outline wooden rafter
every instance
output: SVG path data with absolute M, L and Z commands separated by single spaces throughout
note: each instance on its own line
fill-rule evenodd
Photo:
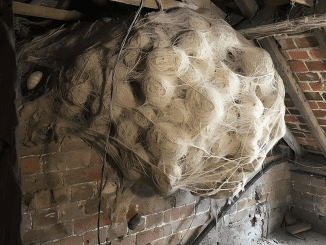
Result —
M 303 149 L 299 143 L 296 138 L 288 128 L 286 128 L 286 133 L 283 137 L 283 138 L 293 151 L 295 152 L 296 156 L 303 157 L 307 154 L 306 153 L 304 149 Z
M 255 0 L 235 0 L 236 3 L 240 9 L 240 10 L 244 16 L 250 18 L 254 16 L 257 12 L 258 10 L 258 6 Z
M 313 15 L 295 19 L 288 21 L 284 21 L 260 26 L 256 27 L 239 30 L 237 31 L 244 36 L 249 39 L 260 39 L 271 36 L 288 34 L 286 35 L 294 34 L 310 30 L 317 28 L 326 27 L 326 14 L 321 14 L 317 15 Z
M 296 107 L 299 111 L 303 117 L 318 145 L 322 150 L 326 158 L 326 139 L 325 134 L 318 122 L 310 106 L 301 89 L 293 76 L 289 66 L 279 50 L 277 45 L 274 39 L 269 37 L 262 40 L 260 42 L 263 48 L 268 51 L 272 58 L 275 67 L 283 80 L 284 84 L 287 88 L 287 91 L 292 99 Z

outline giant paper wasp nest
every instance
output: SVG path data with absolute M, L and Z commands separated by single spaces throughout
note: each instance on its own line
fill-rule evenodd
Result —
M 57 59 L 56 64 L 65 64 L 54 72 L 50 72 L 56 83 L 35 100 L 22 99 L 21 126 L 27 133 L 20 138 L 25 145 L 42 144 L 50 139 L 59 138 L 66 134 L 77 135 L 107 154 L 114 160 L 125 178 L 132 180 L 148 177 L 162 193 L 171 193 L 180 188 L 187 189 L 196 194 L 220 198 L 233 195 L 239 190 L 249 174 L 259 169 L 267 153 L 285 133 L 284 110 L 284 87 L 269 55 L 266 51 L 253 45 L 229 26 L 225 21 L 207 14 L 200 14 L 188 9 L 179 9 L 167 12 L 158 12 L 150 14 L 136 23 L 124 47 L 120 50 L 120 44 L 126 32 L 126 27 L 120 32 L 108 29 L 103 31 L 106 24 L 96 23 L 86 30 L 71 35 L 88 37 L 93 35 L 93 41 L 76 54 L 70 54 L 69 64 L 62 58 L 55 57 L 56 52 L 70 45 L 69 50 L 74 49 L 69 39 L 62 38 L 61 48 L 51 44 L 51 40 L 60 37 L 61 30 L 47 35 L 47 52 Z M 25 70 L 21 71 L 22 77 L 29 75 L 36 77 L 41 75 L 33 73 L 42 62 L 49 64 L 49 55 L 38 46 L 42 39 L 38 38 L 20 56 L 20 64 Z M 48 79 L 37 86 L 31 82 L 21 87 L 27 94 L 49 84 Z M 114 32 L 108 39 L 103 39 L 106 33 Z M 91 32 L 100 32 L 102 36 L 97 36 Z M 33 59 L 29 58 L 31 54 L 35 55 Z M 21 84 L 28 83 L 22 79 Z

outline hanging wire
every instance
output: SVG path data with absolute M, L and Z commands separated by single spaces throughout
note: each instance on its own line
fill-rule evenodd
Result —
M 111 130 L 112 125 L 111 121 L 112 117 L 112 105 L 114 93 L 113 94 L 115 78 L 118 63 L 123 49 L 131 31 L 134 25 L 138 18 L 143 7 L 144 0 L 141 0 L 141 2 L 139 8 L 136 13 L 134 18 L 126 34 L 126 35 L 121 44 L 120 51 L 119 51 L 117 59 L 116 59 L 112 77 L 111 90 L 109 105 L 109 127 L 106 139 L 105 149 L 104 153 L 102 171 L 101 181 L 100 185 L 99 194 L 98 216 L 97 229 L 97 234 L 98 244 L 100 244 L 100 220 L 101 200 L 102 189 L 104 174 L 104 170 L 106 163 L 106 156 L 108 149 L 109 141 Z

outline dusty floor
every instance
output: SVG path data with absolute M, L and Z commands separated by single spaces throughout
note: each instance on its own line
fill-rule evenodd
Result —
M 308 231 L 297 234 L 301 237 L 305 239 L 303 240 L 299 239 L 286 233 L 284 230 L 281 229 L 271 234 L 268 239 L 262 239 L 257 243 L 260 245 L 312 245 L 326 245 L 326 236 L 319 233 L 317 233 L 313 231 Z

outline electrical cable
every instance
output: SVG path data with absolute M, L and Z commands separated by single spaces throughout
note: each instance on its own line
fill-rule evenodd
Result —
M 143 7 L 144 0 L 141 0 L 141 2 L 139 8 L 136 13 L 134 19 L 129 27 L 128 31 L 127 31 L 126 35 L 121 44 L 121 46 L 117 59 L 116 59 L 112 77 L 111 90 L 109 105 L 109 127 L 106 139 L 106 143 L 105 148 L 103 160 L 102 173 L 100 186 L 99 193 L 98 217 L 97 228 L 97 234 L 98 244 L 100 244 L 100 230 L 99 232 L 100 224 L 100 219 L 101 201 L 102 187 L 104 175 L 104 170 L 106 163 L 106 156 L 108 148 L 109 141 L 111 130 L 112 125 L 111 121 L 112 117 L 112 104 L 114 93 L 113 94 L 114 88 L 115 77 L 117 65 L 119 61 L 121 54 L 122 51 L 129 35 L 135 23 L 138 18 Z

